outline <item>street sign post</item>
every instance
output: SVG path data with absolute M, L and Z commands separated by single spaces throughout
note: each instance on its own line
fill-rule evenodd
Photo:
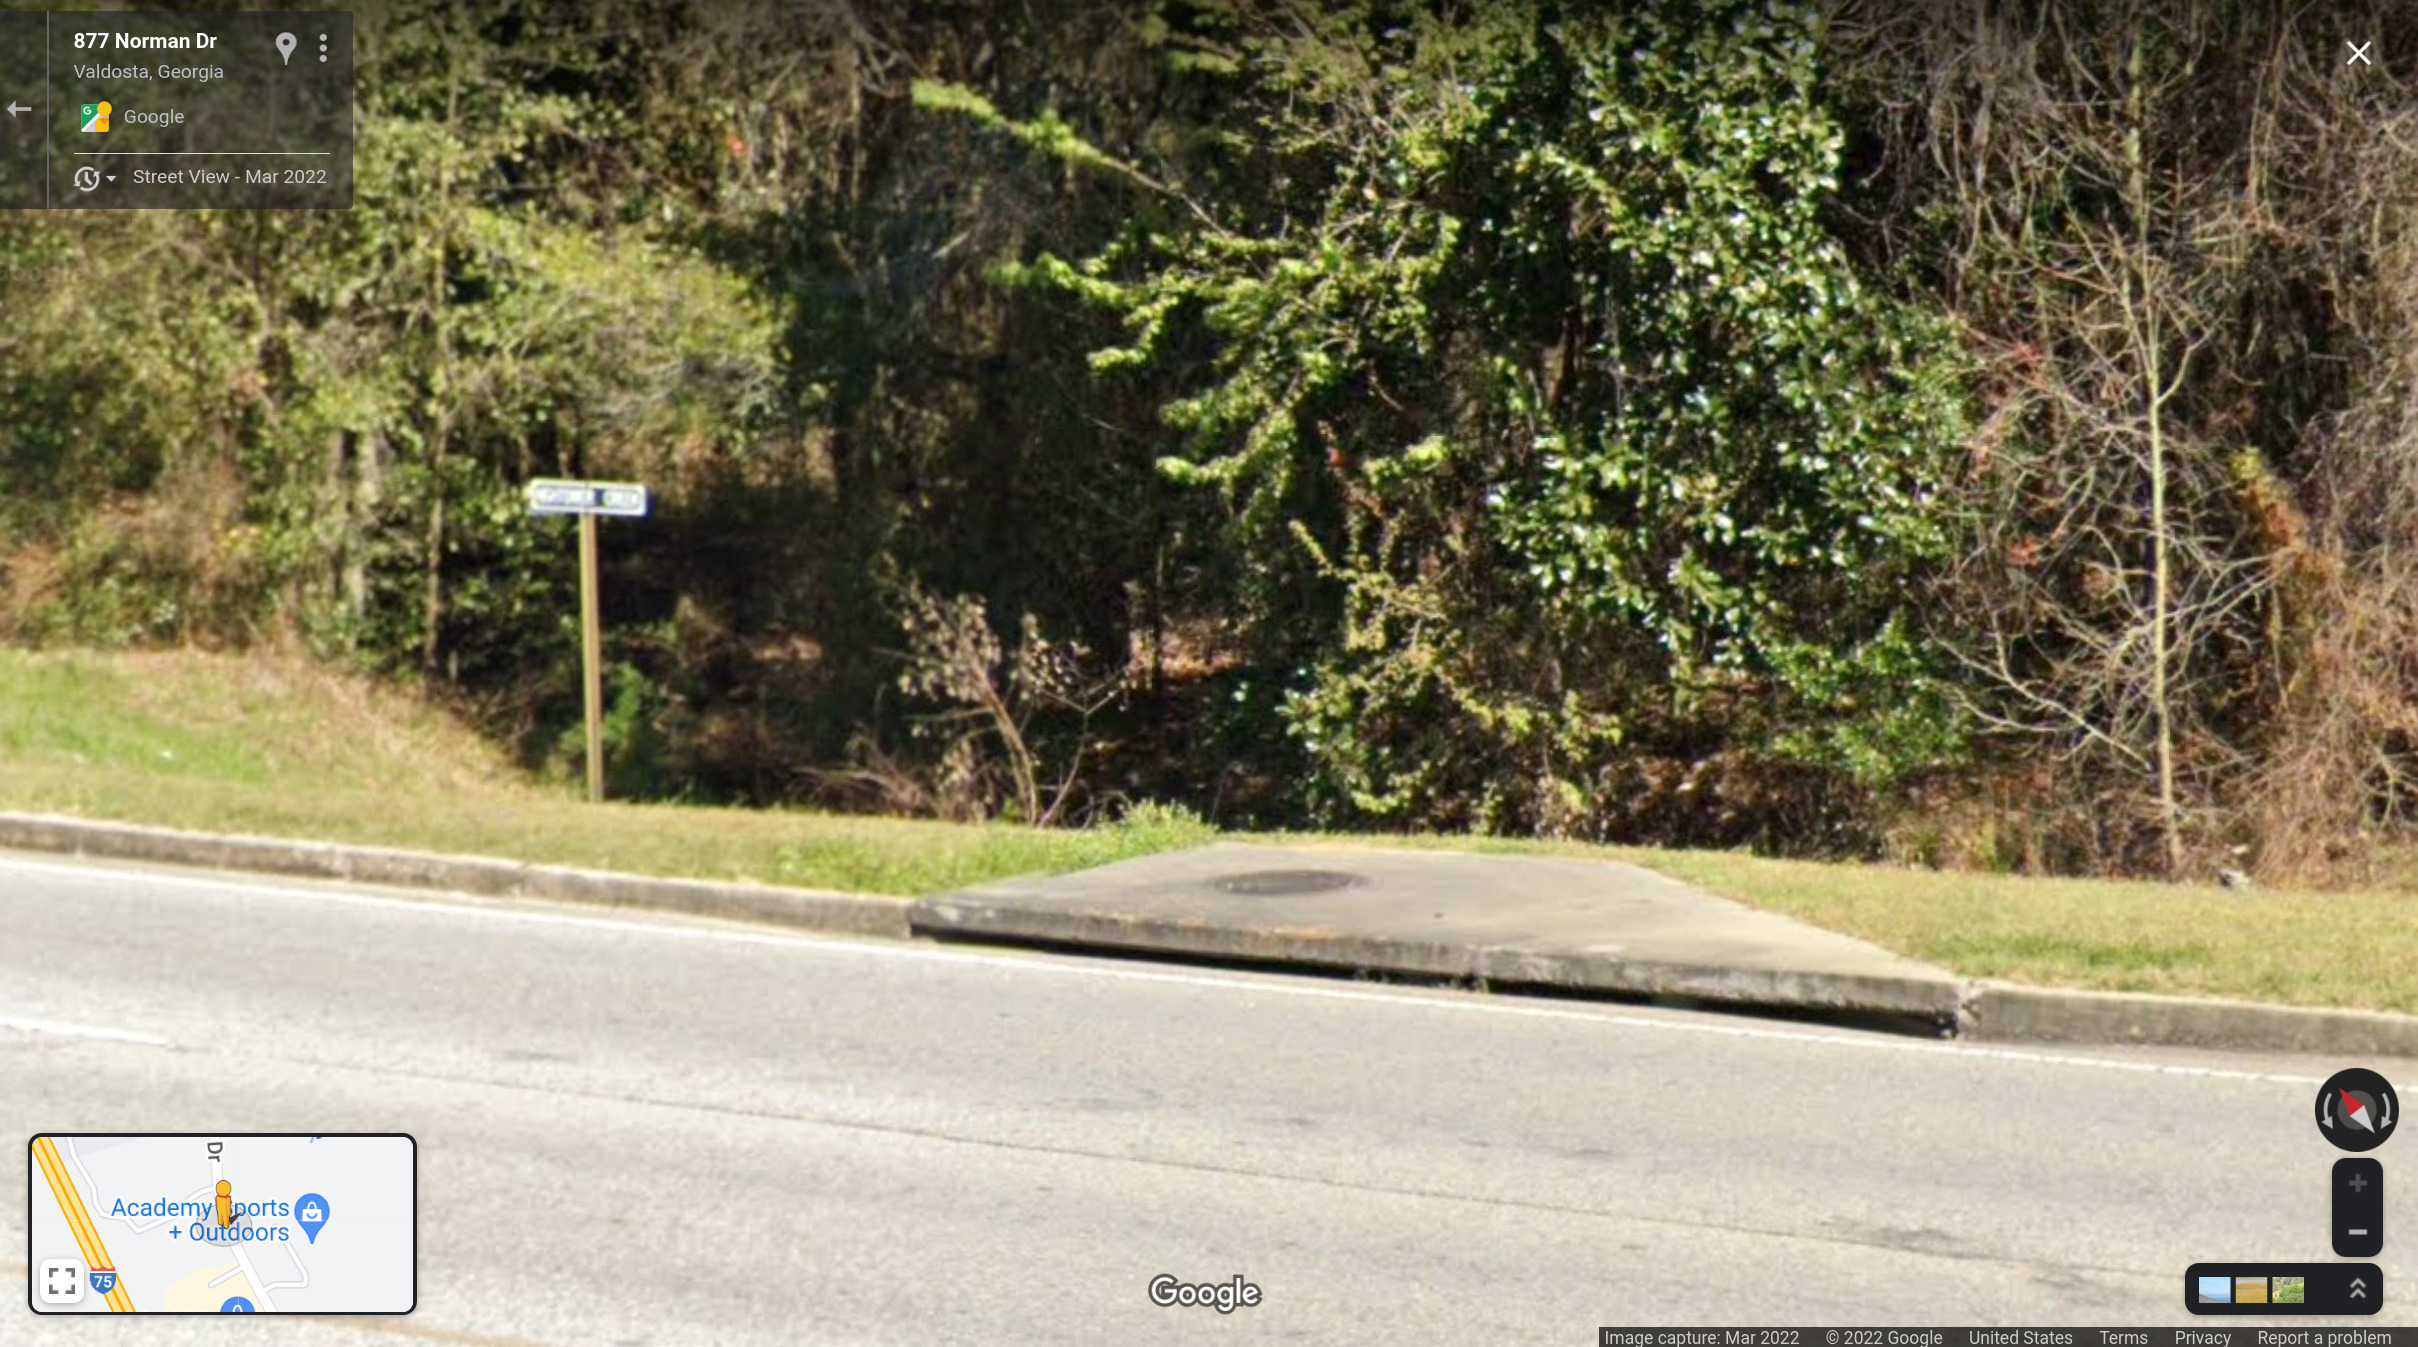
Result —
M 541 479 L 528 483 L 525 496 L 531 514 L 579 516 L 583 682 L 585 720 L 587 797 L 592 803 L 603 799 L 603 759 L 601 729 L 601 640 L 597 516 L 644 517 L 648 508 L 648 490 L 639 484 Z

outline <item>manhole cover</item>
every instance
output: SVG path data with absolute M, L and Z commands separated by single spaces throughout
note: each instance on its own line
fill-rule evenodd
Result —
M 1325 892 L 1349 888 L 1365 882 L 1362 876 L 1344 872 L 1305 869 L 1256 871 L 1227 876 L 1213 881 L 1213 887 L 1231 894 L 1250 896 L 1286 896 Z

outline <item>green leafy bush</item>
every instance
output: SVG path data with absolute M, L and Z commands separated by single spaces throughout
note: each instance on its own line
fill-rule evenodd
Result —
M 1159 371 L 1177 387 L 1164 412 L 1185 449 L 1162 465 L 1172 477 L 1224 492 L 1251 575 L 1246 610 L 1275 647 L 1307 631 L 1282 714 L 1317 766 L 1309 791 L 1331 817 L 1553 832 L 1620 831 L 1646 815 L 1606 799 L 1643 762 L 1763 761 L 1823 792 L 1825 777 L 1879 784 L 1954 756 L 1961 737 L 1906 617 L 1915 584 L 1948 545 L 1929 508 L 1961 426 L 1960 374 L 1943 328 L 1862 281 L 1824 219 L 1837 194 L 1842 134 L 1821 101 L 1811 11 L 1744 3 L 1559 17 L 1545 5 L 1491 5 L 1476 17 L 1383 23 L 1372 9 L 1346 9 L 1305 30 L 1237 21 L 1236 138 L 1189 169 L 1222 194 L 1195 202 L 1181 181 L 1122 171 L 1190 207 L 1157 214 L 1112 249 L 1073 261 L 1043 255 L 1007 277 L 1073 292 L 1122 315 L 1131 340 L 1094 357 L 1101 369 Z M 929 105 L 990 122 L 1081 167 L 1111 162 L 1059 124 L 1023 126 L 959 91 L 933 91 Z

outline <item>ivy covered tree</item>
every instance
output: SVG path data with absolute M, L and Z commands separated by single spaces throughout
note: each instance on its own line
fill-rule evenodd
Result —
M 1960 740 L 1907 617 L 1917 584 L 1947 546 L 1930 504 L 1961 427 L 1957 372 L 1945 330 L 1858 277 L 1824 217 L 1838 191 L 1842 134 L 1822 101 L 1813 12 L 1758 3 L 1647 7 L 1636 13 L 1506 2 L 1459 15 L 1371 6 L 1208 9 L 1166 39 L 1233 100 L 1235 134 L 1155 163 L 1131 163 L 1080 139 L 1053 113 L 1020 120 L 957 89 L 926 87 L 924 100 L 1128 183 L 1156 204 L 1115 246 L 1080 258 L 1038 254 L 1007 277 L 1077 292 L 1121 315 L 1129 338 L 1093 357 L 1102 371 L 1140 370 L 1170 380 L 1168 475 L 1224 494 L 1253 577 L 1246 612 L 1290 659 L 1282 715 L 1312 759 L 1329 816 L 1557 833 L 1619 833 L 1645 809 L 1688 813 L 1683 830 L 1736 834 L 1750 780 L 1884 782 L 1952 755 Z M 1673 768 L 1736 767 L 1726 786 Z

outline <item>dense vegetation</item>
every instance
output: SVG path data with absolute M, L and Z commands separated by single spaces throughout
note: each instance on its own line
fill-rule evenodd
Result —
M 1084 5 L 495 0 L 375 5 L 358 13 L 357 203 L 350 213 L 19 214 L 0 223 L 0 635 L 22 643 L 288 645 L 373 666 L 460 704 L 531 764 L 558 769 L 576 742 L 575 583 L 564 526 L 523 513 L 518 485 L 539 474 L 639 478 L 658 490 L 655 517 L 605 528 L 611 750 L 617 792 L 1067 822 L 1151 797 L 1228 822 L 1439 828 L 1834 852 L 2029 869 L 2356 877 L 2404 827 L 2418 704 L 2418 299 L 2411 7 L 2306 14 L 2246 0 L 2020 5 L 1193 0 Z M 2344 70 L 2339 35 L 2380 33 L 2376 68 Z

